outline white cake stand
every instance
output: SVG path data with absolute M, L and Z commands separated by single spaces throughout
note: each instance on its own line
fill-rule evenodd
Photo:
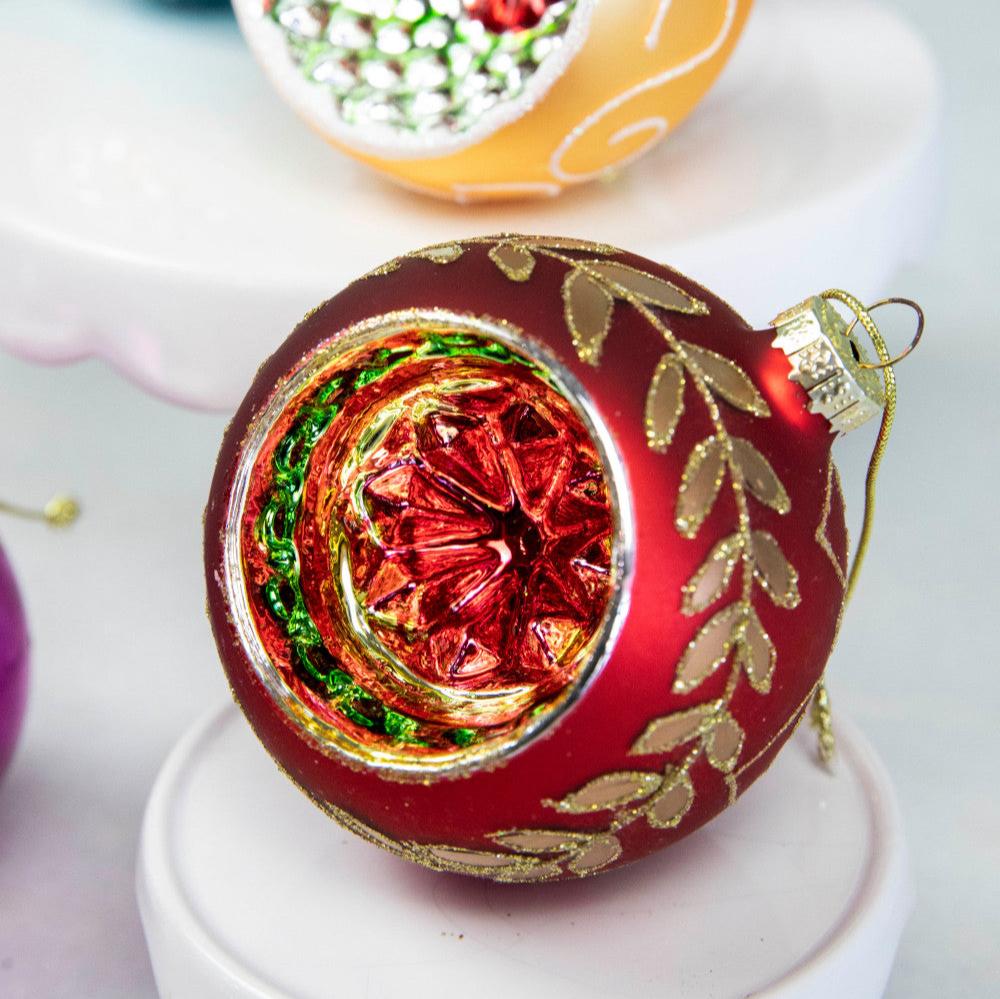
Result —
M 543 203 L 462 209 L 403 192 L 329 149 L 286 109 L 264 81 L 228 16 L 185 17 L 137 0 L 51 0 L 6 5 L 0 24 L 0 56 L 6 89 L 0 107 L 0 275 L 0 344 L 40 362 L 102 356 L 152 391 L 182 403 L 229 410 L 241 398 L 256 367 L 307 310 L 370 267 L 404 250 L 460 235 L 507 230 L 587 236 L 671 262 L 721 293 L 760 326 L 781 308 L 836 283 L 868 298 L 884 291 L 890 275 L 919 247 L 934 201 L 933 139 L 940 106 L 937 74 L 925 47 L 898 18 L 863 0 L 759 0 L 735 57 L 714 92 L 675 136 L 616 179 Z
M 138 868 L 138 898 L 158 986 L 163 999 L 326 999 L 331 996 L 425 999 L 470 995 L 478 999 L 605 999 L 655 996 L 688 999 L 766 996 L 772 999 L 868 999 L 882 994 L 913 898 L 909 870 L 892 788 L 871 748 L 850 725 L 839 718 L 840 757 L 832 777 L 814 764 L 812 735 L 802 728 L 768 773 L 719 819 L 661 855 L 602 877 L 558 885 L 512 886 L 432 873 L 390 856 L 339 829 L 279 774 L 234 707 L 226 706 L 192 729 L 170 755 L 154 787 L 145 818 Z

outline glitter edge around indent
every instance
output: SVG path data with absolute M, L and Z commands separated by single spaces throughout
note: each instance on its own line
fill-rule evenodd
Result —
M 412 309 L 373 316 L 344 329 L 319 344 L 279 384 L 248 426 L 230 488 L 225 519 L 223 581 L 230 620 L 249 666 L 283 714 L 319 752 L 355 769 L 370 769 L 389 779 L 420 782 L 458 776 L 502 765 L 541 736 L 552 731 L 589 688 L 609 660 L 627 616 L 634 563 L 634 525 L 630 491 L 624 466 L 608 427 L 581 384 L 550 351 L 511 323 L 486 317 L 440 309 Z M 399 755 L 356 744 L 344 732 L 321 720 L 290 690 L 270 658 L 257 631 L 245 582 L 241 538 L 245 507 L 255 463 L 271 429 L 285 407 L 318 372 L 325 369 L 341 352 L 412 325 L 450 326 L 495 340 L 538 362 L 552 377 L 555 385 L 577 413 L 597 449 L 607 481 L 614 531 L 611 565 L 614 573 L 606 607 L 589 659 L 547 711 L 524 724 L 505 741 L 482 744 L 406 762 Z

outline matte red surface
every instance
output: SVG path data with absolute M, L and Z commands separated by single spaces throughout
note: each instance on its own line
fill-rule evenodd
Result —
M 726 678 L 721 670 L 688 695 L 672 693 L 673 670 L 685 647 L 712 611 L 690 618 L 680 614 L 681 590 L 717 541 L 732 531 L 737 512 L 731 491 L 724 489 L 696 539 L 682 539 L 672 524 L 683 465 L 693 446 L 714 431 L 692 385 L 687 387 L 685 414 L 667 455 L 651 453 L 643 430 L 646 391 L 664 349 L 660 336 L 633 308 L 618 303 L 599 368 L 583 364 L 575 355 L 566 326 L 561 289 L 566 270 L 559 262 L 540 256 L 529 283 L 512 284 L 487 257 L 487 246 L 473 245 L 455 262 L 445 265 L 409 258 L 393 274 L 357 281 L 309 316 L 262 368 L 224 438 L 207 511 L 205 553 L 211 615 L 222 659 L 236 696 L 263 743 L 288 772 L 314 796 L 345 809 L 395 839 L 495 850 L 487 835 L 512 828 L 606 829 L 607 813 L 577 816 L 556 813 L 543 801 L 561 798 L 599 775 L 617 770 L 662 768 L 663 756 L 645 760 L 628 752 L 651 719 L 721 695 Z M 274 704 L 248 665 L 229 620 L 218 578 L 229 489 L 246 427 L 270 396 L 275 384 L 302 355 L 348 326 L 378 314 L 414 308 L 442 308 L 505 320 L 547 345 L 578 378 L 610 430 L 625 466 L 634 513 L 636 545 L 629 611 L 610 660 L 579 703 L 556 726 L 495 769 L 424 785 L 399 783 L 350 769 L 306 741 Z M 799 574 L 800 605 L 794 610 L 779 609 L 763 597 L 754 604 L 777 649 L 777 666 L 771 691 L 764 696 L 741 683 L 730 707 L 747 736 L 740 760 L 759 758 L 738 784 L 741 791 L 770 764 L 823 670 L 834 639 L 843 588 L 816 535 L 823 509 L 832 436 L 824 419 L 805 413 L 806 398 L 799 388 L 774 373 L 788 371 L 786 360 L 770 346 L 773 331 L 754 332 L 728 305 L 682 275 L 638 257 L 622 253 L 617 259 L 670 279 L 709 305 L 710 316 L 663 314 L 676 335 L 732 358 L 751 375 L 774 413 L 764 421 L 727 407 L 725 417 L 730 432 L 753 441 L 774 467 L 791 498 L 792 512 L 784 516 L 756 503 L 752 527 L 772 533 Z M 702 756 L 690 771 L 697 795 L 690 811 L 675 830 L 659 830 L 637 821 L 622 831 L 623 864 L 691 833 L 728 805 L 726 783 Z M 828 533 L 842 566 L 846 561 L 843 511 L 835 492 Z

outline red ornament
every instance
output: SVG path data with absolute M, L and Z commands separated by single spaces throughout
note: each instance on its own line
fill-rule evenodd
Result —
M 229 681 L 253 728 L 286 773 L 339 822 L 391 851 L 427 866 L 512 881 L 546 880 L 606 870 L 674 842 L 718 814 L 764 771 L 811 702 L 834 640 L 844 597 L 847 548 L 842 498 L 830 451 L 833 434 L 880 410 L 879 378 L 858 365 L 837 314 L 818 298 L 779 318 L 778 328 L 756 333 L 724 302 L 676 272 L 611 247 L 564 239 L 507 236 L 449 244 L 413 253 L 356 282 L 311 314 L 263 366 L 224 439 L 206 516 L 206 562 L 211 618 Z
M 489 30 L 499 33 L 512 30 L 519 30 L 535 26 L 544 14 L 547 7 L 552 6 L 557 0 L 464 0 L 464 6 L 471 17 L 483 22 Z

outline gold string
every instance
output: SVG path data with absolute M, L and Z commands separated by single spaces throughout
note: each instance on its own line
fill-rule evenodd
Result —
M 848 292 L 838 289 L 829 289 L 821 295 L 822 299 L 840 301 L 855 314 L 856 320 L 848 331 L 848 335 L 856 322 L 860 323 L 870 338 L 879 359 L 885 390 L 885 402 L 881 423 L 867 470 L 865 484 L 865 503 L 861 531 L 852 563 L 849 570 L 844 602 L 848 603 L 853 595 L 869 547 L 874 519 L 876 481 L 894 422 L 897 402 L 897 389 L 892 358 L 882 335 L 868 309 L 856 298 Z
M 73 523 L 79 515 L 79 505 L 73 498 L 63 495 L 57 495 L 50 500 L 41 511 L 0 500 L 0 513 L 4 513 L 21 519 L 43 521 L 50 526 L 60 528 L 66 527 Z
M 893 367 L 911 352 L 920 340 L 924 326 L 924 315 L 919 305 L 909 299 L 897 298 L 884 299 L 866 308 L 854 295 L 839 289 L 829 289 L 820 296 L 825 300 L 840 302 L 853 312 L 855 317 L 845 334 L 849 337 L 859 322 L 868 335 L 879 359 L 878 365 L 860 362 L 861 367 L 881 371 L 885 390 L 885 401 L 881 423 L 867 470 L 865 484 L 865 501 L 861 532 L 849 570 L 844 597 L 844 605 L 849 602 L 854 593 L 862 566 L 869 548 L 874 520 L 876 483 L 881 464 L 885 454 L 895 417 L 897 401 L 897 386 Z M 917 331 L 909 346 L 896 357 L 892 357 L 881 333 L 871 314 L 876 307 L 892 303 L 907 304 L 916 311 L 918 322 Z M 823 677 L 817 687 L 810 713 L 810 721 L 817 733 L 819 757 L 828 766 L 832 761 L 835 745 L 829 696 Z
M 810 723 L 817 734 L 817 745 L 819 758 L 824 765 L 829 766 L 832 762 L 836 746 L 832 723 L 832 715 L 828 693 L 824 680 L 821 679 L 813 696 L 810 711 Z

